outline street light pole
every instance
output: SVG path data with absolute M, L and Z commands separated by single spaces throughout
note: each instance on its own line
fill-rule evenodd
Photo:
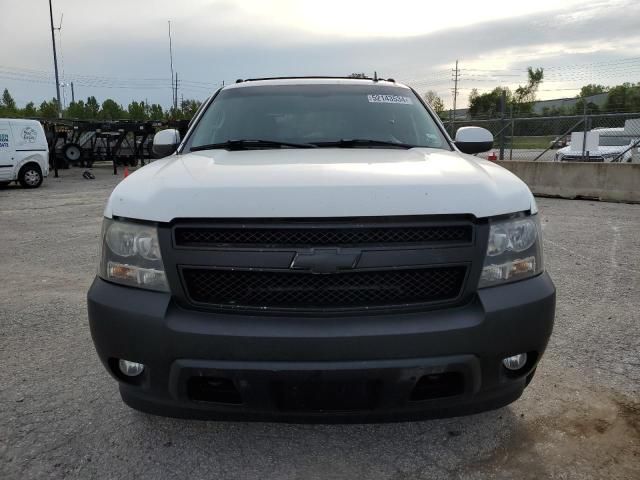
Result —
M 54 30 L 52 8 L 52 0 L 49 0 L 50 18 L 51 31 L 52 39 L 53 53 L 55 74 L 56 86 L 57 103 L 58 117 L 62 118 L 61 102 L 60 95 L 60 89 L 58 69 L 57 57 L 55 37 Z

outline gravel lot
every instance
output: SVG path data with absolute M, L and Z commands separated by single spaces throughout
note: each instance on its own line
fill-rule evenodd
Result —
M 411 423 L 360 425 L 305 425 L 187 421 L 153 417 L 130 410 L 120 400 L 116 385 L 99 362 L 92 345 L 86 317 L 85 295 L 94 275 L 102 210 L 109 192 L 121 178 L 112 176 L 107 168 L 95 168 L 96 181 L 82 180 L 80 169 L 61 171 L 61 179 L 49 178 L 41 189 L 31 191 L 13 187 L 0 189 L 0 242 L 3 252 L 0 269 L 0 479 L 63 478 L 158 478 L 292 479 L 537 478 L 583 479 L 588 478 L 640 479 L 640 206 L 539 198 L 545 232 L 546 264 L 558 288 L 558 308 L 554 335 L 534 381 L 519 401 L 500 410 L 467 417 Z

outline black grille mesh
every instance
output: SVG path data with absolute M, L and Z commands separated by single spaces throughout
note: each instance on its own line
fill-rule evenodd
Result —
M 323 275 L 290 271 L 284 272 L 271 272 L 182 268 L 183 276 L 187 292 L 193 301 L 216 306 L 307 310 L 322 309 L 341 309 L 363 307 L 380 307 L 411 304 L 419 304 L 453 299 L 457 297 L 463 285 L 466 270 L 464 266 L 421 269 L 378 271 L 361 271 Z
M 244 246 L 296 246 L 358 245 L 373 244 L 377 245 L 394 244 L 455 243 L 466 243 L 472 241 L 472 227 L 468 225 L 450 225 L 447 226 L 377 227 L 339 228 L 231 228 L 181 227 L 175 229 L 175 241 L 177 246 L 198 247 L 235 245 Z

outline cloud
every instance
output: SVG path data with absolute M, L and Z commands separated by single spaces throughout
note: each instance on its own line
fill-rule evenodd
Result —
M 280 0 L 269 2 L 218 0 L 190 0 L 188 9 L 165 0 L 149 3 L 111 0 L 108 7 L 97 9 L 94 2 L 58 0 L 53 4 L 65 13 L 62 38 L 63 69 L 69 82 L 76 73 L 77 97 L 95 95 L 102 99 L 110 96 L 123 103 L 144 98 L 167 105 L 170 100 L 167 18 L 173 18 L 175 67 L 181 77 L 184 96 L 202 98 L 209 94 L 217 83 L 238 78 L 277 75 L 340 75 L 363 71 L 403 79 L 422 91 L 432 87 L 448 100 L 450 69 L 456 59 L 461 60 L 463 98 L 470 88 L 488 89 L 500 84 L 516 84 L 525 80 L 527 65 L 550 68 L 544 87 L 555 88 L 556 96 L 570 86 L 587 83 L 613 84 L 639 76 L 640 63 L 631 63 L 625 68 L 566 70 L 568 65 L 616 60 L 640 55 L 640 4 L 622 0 L 593 2 L 589 4 L 541 1 L 536 14 L 530 4 L 525 10 L 508 10 L 505 2 L 481 3 L 489 15 L 474 17 L 481 4 L 473 3 L 468 12 L 451 15 L 449 5 L 434 7 L 431 2 L 401 3 L 382 9 L 373 1 L 348 3 L 349 8 L 337 9 L 333 0 L 321 3 Z M 5 49 L 0 64 L 51 71 L 50 35 L 47 31 L 49 11 L 19 9 L 17 1 L 0 19 L 0 31 L 20 40 L 17 48 Z M 49 84 L 10 81 L 0 77 L 19 100 L 51 98 L 55 89 Z M 150 82 L 147 89 L 142 82 L 131 82 L 136 88 L 113 87 L 114 81 L 80 81 L 78 74 L 129 79 L 166 78 L 166 83 Z M 428 34 L 417 35 L 410 29 L 403 35 L 387 36 L 405 20 L 413 28 L 414 7 L 419 6 Z M 390 18 L 388 31 L 375 36 L 368 30 L 379 31 L 386 17 Z M 358 15 L 357 4 L 369 6 L 366 14 Z M 358 27 L 341 33 L 350 23 Z M 566 75 L 552 74 L 554 68 Z M 338 20 L 331 24 L 331 18 L 342 15 Z M 485 70 L 500 70 L 495 75 Z M 465 26 L 454 26 L 457 20 Z

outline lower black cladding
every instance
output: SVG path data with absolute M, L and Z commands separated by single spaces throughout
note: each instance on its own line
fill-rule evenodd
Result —
M 411 392 L 411 401 L 422 401 L 437 398 L 441 398 L 454 396 L 462 394 L 465 388 L 464 381 L 464 376 L 459 372 L 444 372 L 425 375 L 420 378 Z
M 411 304 L 421 304 L 456 299 L 461 292 L 466 274 L 467 267 L 463 265 L 412 269 L 370 271 L 356 270 L 324 275 L 290 270 L 278 272 L 274 271 L 250 271 L 183 267 L 182 272 L 185 287 L 191 300 L 196 303 L 216 306 L 310 310 L 311 309 L 370 308 Z
M 243 403 L 241 397 L 232 380 L 220 377 L 199 376 L 189 378 L 187 382 L 187 389 L 188 395 L 191 400 L 203 402 L 209 402 L 233 405 L 238 405 Z
M 274 393 L 278 410 L 285 412 L 343 412 L 372 410 L 377 406 L 381 383 L 371 380 L 369 381 L 333 382 L 273 382 L 271 386 Z
M 110 359 L 123 358 L 145 363 L 145 381 L 135 386 L 118 377 L 123 400 L 132 407 L 150 413 L 189 418 L 319 422 L 390 421 L 468 414 L 509 404 L 521 394 L 544 351 L 553 327 L 555 287 L 546 273 L 530 279 L 479 290 L 471 301 L 451 308 L 355 315 L 300 319 L 290 315 L 240 315 L 235 312 L 186 310 L 169 293 L 149 291 L 113 284 L 97 278 L 88 293 L 89 323 L 98 355 L 109 371 L 113 372 Z M 521 352 L 535 352 L 534 361 L 518 377 L 506 374 L 501 358 Z

